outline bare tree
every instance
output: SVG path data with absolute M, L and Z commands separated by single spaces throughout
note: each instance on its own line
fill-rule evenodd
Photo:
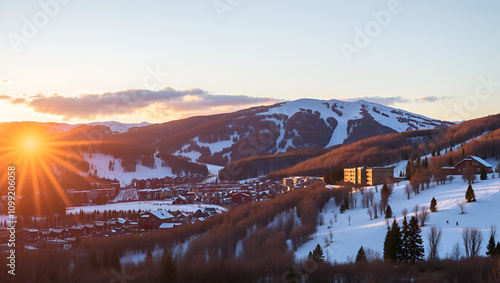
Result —
M 334 214 L 334 218 L 335 222 L 337 222 L 338 214 L 336 211 Z
M 367 211 L 368 216 L 369 214 L 370 220 L 373 220 L 373 212 L 370 206 Z
M 420 226 L 425 226 L 425 224 L 429 217 L 429 212 L 427 208 L 428 207 L 422 207 L 418 216 L 419 222 L 420 222 Z
M 461 250 L 459 242 L 456 242 L 452 249 L 451 256 L 451 258 L 457 261 L 460 259 L 461 255 Z
M 429 260 L 433 260 L 438 259 L 438 250 L 440 242 L 442 235 L 442 230 L 440 227 L 439 230 L 436 226 L 432 226 L 427 236 L 429 248 Z
M 453 181 L 455 177 L 451 175 L 447 177 L 448 180 L 451 184 L 452 182 Z
M 418 214 L 419 208 L 418 204 L 414 206 L 413 211 L 415 213 L 415 217 L 418 218 Z
M 367 204 L 366 206 L 367 199 L 367 195 L 363 193 L 362 192 L 361 200 L 362 208 L 366 208 Z
M 405 207 L 402 211 L 402 215 L 403 215 L 405 219 L 408 213 L 408 211 Z
M 351 221 L 352 217 L 349 213 L 348 218 L 349 225 L 351 225 Z
M 365 250 L 365 254 L 368 262 L 376 261 L 381 259 L 381 253 L 370 248 L 368 248 Z
M 461 214 L 465 214 L 466 213 L 465 208 L 465 202 L 458 202 L 457 204 L 459 207 L 461 211 L 460 215 Z
M 374 217 L 375 219 L 378 218 L 378 203 L 376 202 L 374 202 L 372 206 L 374 214 Z
M 330 241 L 332 244 L 333 240 L 333 233 L 330 229 L 329 234 Z
M 374 195 L 373 189 L 372 191 L 371 189 L 368 193 L 368 198 L 369 200 L 371 205 L 373 205 Z
M 333 219 L 330 219 L 329 222 L 331 228 L 333 225 Z
M 387 203 L 382 201 L 381 201 L 378 206 L 379 211 L 381 216 L 384 214 L 387 206 Z
M 412 190 L 410 185 L 408 183 L 405 187 L 405 192 L 407 196 L 408 201 L 409 200 L 411 195 Z
M 482 232 L 476 228 L 466 228 L 462 230 L 462 238 L 464 245 L 465 250 L 465 254 L 467 258 L 474 257 L 478 256 L 480 251 L 483 240 Z
M 324 225 L 324 216 L 322 215 L 320 215 L 318 219 L 319 223 L 319 227 L 320 226 Z
M 329 237 L 325 237 L 324 239 L 325 247 L 326 247 L 330 246 L 330 242 L 328 238 Z
M 466 167 L 463 171 L 462 178 L 463 180 L 469 182 L 467 183 L 472 184 L 476 179 L 475 173 L 476 173 L 473 167 L 471 166 L 466 166 Z

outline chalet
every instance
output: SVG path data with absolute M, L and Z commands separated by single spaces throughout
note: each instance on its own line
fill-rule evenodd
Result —
M 156 210 L 158 211 L 150 211 L 142 213 L 139 217 L 139 229 L 149 230 L 158 229 L 161 224 L 166 223 L 172 223 L 172 221 L 174 217 L 173 215 L 166 211 L 160 210 Z
M 51 229 L 53 228 L 49 229 L 49 237 L 53 239 L 63 239 L 68 237 L 69 235 L 69 233 L 67 229 Z
M 457 163 L 453 166 L 442 167 L 441 169 L 449 175 L 462 175 L 466 167 L 467 168 L 472 168 L 476 174 L 480 174 L 483 169 L 488 173 L 493 173 L 494 171 L 493 166 L 481 158 L 476 156 L 468 156 L 462 160 Z
M 186 197 L 182 196 L 179 196 L 175 198 L 174 199 L 172 203 L 172 204 L 179 205 L 183 205 L 188 203 L 188 199 Z
M 250 193 L 242 192 L 237 192 L 232 195 L 231 198 L 232 203 L 237 204 L 242 204 L 249 203 L 252 201 L 252 197 Z

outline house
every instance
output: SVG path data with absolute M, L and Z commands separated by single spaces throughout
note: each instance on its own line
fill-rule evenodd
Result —
M 252 201 L 252 197 L 251 194 L 242 192 L 236 192 L 238 193 L 234 193 L 231 198 L 233 204 L 242 204 L 249 203 Z
M 494 173 L 494 167 L 490 164 L 481 158 L 476 156 L 468 156 L 462 160 L 457 163 L 453 166 L 442 167 L 441 169 L 449 175 L 462 175 L 466 168 L 472 168 L 476 174 L 480 174 L 483 169 L 488 173 Z
M 160 225 L 164 223 L 172 223 L 174 216 L 168 212 L 166 211 L 160 210 L 156 210 L 158 211 L 149 211 L 142 213 L 139 217 L 139 222 L 138 224 L 140 229 L 148 230 L 159 229 Z
M 177 196 L 179 197 L 176 197 L 172 203 L 172 204 L 177 205 L 183 205 L 188 203 L 188 201 L 186 197 L 182 196 Z
M 355 185 L 359 185 L 363 186 L 370 185 L 376 185 L 383 184 L 387 180 L 394 177 L 394 167 L 366 167 L 362 167 L 352 168 L 348 168 L 344 169 L 344 183 L 351 183 Z

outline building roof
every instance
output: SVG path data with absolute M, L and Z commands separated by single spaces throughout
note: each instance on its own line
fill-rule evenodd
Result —
M 181 224 L 176 223 L 162 223 L 159 227 L 159 229 L 167 229 L 172 228 Z
M 474 160 L 486 167 L 493 168 L 493 166 L 481 158 L 476 156 L 468 156 L 456 164 L 454 165 L 456 166 L 462 162 L 465 161 L 470 160 Z
M 162 210 L 158 210 L 156 211 L 149 211 L 149 213 L 150 213 L 158 218 L 162 220 L 167 219 L 175 217 L 174 216 L 166 211 Z

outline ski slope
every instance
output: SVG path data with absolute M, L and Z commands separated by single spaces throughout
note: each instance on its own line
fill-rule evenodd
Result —
M 477 201 L 473 203 L 465 203 L 466 214 L 460 214 L 461 210 L 457 205 L 458 202 L 464 202 L 467 185 L 460 176 L 456 176 L 452 183 L 437 186 L 432 183 L 430 188 L 422 191 L 417 195 L 412 193 L 409 201 L 404 189 L 408 181 L 400 182 L 395 188 L 389 199 L 389 204 L 400 225 L 403 219 L 402 210 L 406 208 L 409 212 L 407 217 L 414 216 L 413 209 L 415 205 L 429 207 L 431 199 L 435 197 L 437 201 L 437 212 L 431 213 L 425 226 L 421 228 L 427 258 L 428 242 L 426 238 L 431 226 L 441 227 L 443 234 L 438 254 L 440 258 L 444 258 L 451 253 L 454 245 L 458 242 L 461 246 L 463 255 L 463 245 L 461 237 L 463 228 L 477 228 L 482 231 L 483 242 L 480 254 L 484 255 L 486 251 L 486 246 L 490 236 L 489 230 L 492 224 L 500 228 L 500 180 L 497 174 L 488 174 L 489 179 L 482 181 L 478 180 L 473 185 Z M 327 213 L 321 212 L 325 219 L 325 224 L 319 227 L 314 239 L 299 247 L 295 254 L 297 259 L 305 258 L 319 243 L 323 249 L 325 258 L 332 262 L 346 262 L 354 260 L 358 250 L 362 245 L 365 249 L 371 249 L 383 255 L 383 247 L 387 226 L 387 222 L 384 216 L 371 220 L 367 212 L 367 208 L 363 209 L 361 203 L 361 194 L 357 191 L 358 206 L 341 214 L 333 199 L 327 205 Z M 325 238 L 329 238 L 329 230 L 333 231 L 333 242 L 328 247 L 325 243 Z M 334 219 L 334 212 L 338 212 L 338 221 L 333 223 L 332 228 L 328 229 L 330 219 Z M 380 202 L 380 185 L 373 202 Z M 351 218 L 351 226 L 348 219 L 349 214 Z M 375 190 L 373 186 L 368 190 Z M 495 175 L 495 179 L 491 178 Z

